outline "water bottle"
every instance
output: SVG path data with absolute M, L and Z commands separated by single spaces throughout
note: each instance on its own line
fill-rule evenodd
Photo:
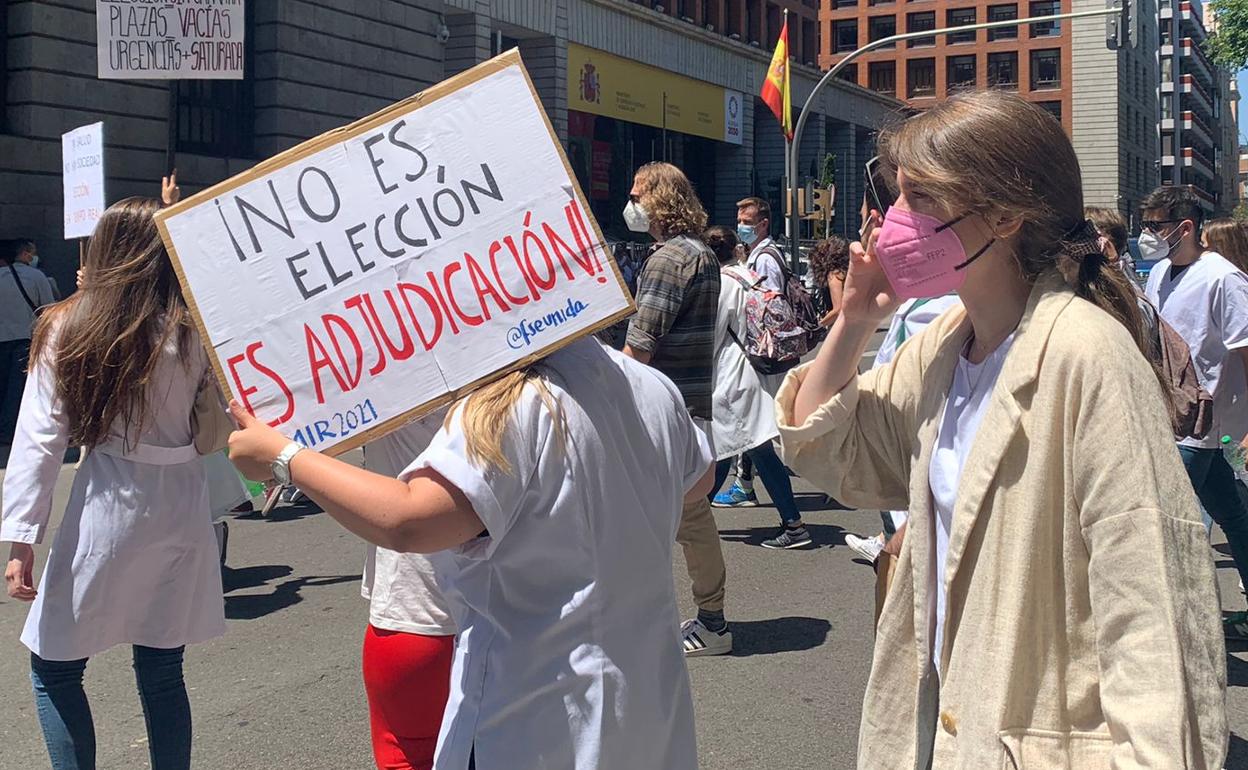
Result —
M 1237 479 L 1248 486 L 1248 453 L 1240 443 L 1235 442 L 1230 435 L 1222 437 L 1221 441 L 1223 455 L 1233 471 Z

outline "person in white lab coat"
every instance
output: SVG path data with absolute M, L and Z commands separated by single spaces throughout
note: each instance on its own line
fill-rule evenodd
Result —
M 781 526 L 776 535 L 763 541 L 761 546 L 773 549 L 792 549 L 813 546 L 813 540 L 805 527 L 795 500 L 789 475 L 771 443 L 780 434 L 776 424 L 774 400 L 744 352 L 745 309 L 748 292 L 761 285 L 762 277 L 739 263 L 738 237 L 730 228 L 714 225 L 703 234 L 703 240 L 715 253 L 722 268 L 715 335 L 714 385 L 712 407 L 712 431 L 717 460 L 713 496 L 726 479 L 735 457 L 742 454 L 749 458 L 780 514 Z
M 230 436 L 230 457 L 248 478 L 287 477 L 351 532 L 390 550 L 428 553 L 459 630 L 449 698 L 433 766 L 439 770 L 522 768 L 529 770 L 696 770 L 697 760 L 691 693 L 679 636 L 671 556 L 684 502 L 706 497 L 713 478 L 710 438 L 694 423 L 676 386 L 659 372 L 586 337 L 477 390 L 455 406 L 447 423 L 396 481 L 304 448 L 253 417 L 235 402 L 230 406 L 242 429 Z
M 119 644 L 131 644 L 153 770 L 181 770 L 190 766 L 191 712 L 182 674 L 183 646 L 217 637 L 225 632 L 221 579 L 203 463 L 194 446 L 191 416 L 198 392 L 216 385 L 153 217 L 161 205 L 154 199 L 128 198 L 107 209 L 96 229 L 84 262 L 89 286 L 41 316 L 32 342 L 32 363 L 4 485 L 0 540 L 12 543 L 5 578 L 9 597 L 33 603 L 20 639 L 29 648 L 37 710 L 54 770 L 95 768 L 95 733 L 82 679 L 88 658 Z M 67 445 L 87 448 L 36 590 L 34 544 L 42 541 L 50 525 L 54 488 Z

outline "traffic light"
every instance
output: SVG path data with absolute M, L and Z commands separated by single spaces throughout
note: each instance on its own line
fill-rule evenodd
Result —
M 817 218 L 826 221 L 834 215 L 833 207 L 834 201 L 834 188 L 815 188 L 813 191 L 813 199 L 811 209 L 811 213 Z

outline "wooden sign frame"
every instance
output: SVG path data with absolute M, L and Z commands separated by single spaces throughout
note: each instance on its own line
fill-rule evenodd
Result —
M 331 130 L 262 162 L 247 171 L 204 190 L 156 214 L 157 225 L 172 262 L 189 309 L 223 393 L 233 394 L 223 366 L 210 341 L 203 315 L 186 275 L 182 260 L 168 230 L 166 220 L 284 167 L 300 161 L 316 153 L 365 133 L 404 115 L 413 114 L 443 98 L 511 67 L 519 67 L 570 182 L 574 195 L 593 227 L 592 233 L 605 250 L 605 238 L 582 189 L 517 49 L 511 49 L 462 73 L 346 126 Z M 372 441 L 511 372 L 526 367 L 577 340 L 612 326 L 636 313 L 636 305 L 614 258 L 605 260 L 628 304 L 625 308 L 588 327 L 578 334 L 560 339 L 493 372 L 388 419 L 376 426 L 355 434 L 322 451 L 331 456 L 336 456 Z

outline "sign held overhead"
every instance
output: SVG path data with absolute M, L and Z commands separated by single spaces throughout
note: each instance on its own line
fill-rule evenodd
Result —
M 521 62 L 514 50 L 348 127 L 329 132 L 158 214 L 158 223 L 224 389 L 254 413 L 304 445 L 335 454 L 369 441 L 467 390 L 628 316 L 635 309 Z
M 96 0 L 98 77 L 102 79 L 242 79 L 244 75 L 245 31 L 245 0 Z
M 64 239 L 89 238 L 105 208 L 104 139 L 104 126 L 101 121 L 70 131 L 62 136 L 64 210 Z

